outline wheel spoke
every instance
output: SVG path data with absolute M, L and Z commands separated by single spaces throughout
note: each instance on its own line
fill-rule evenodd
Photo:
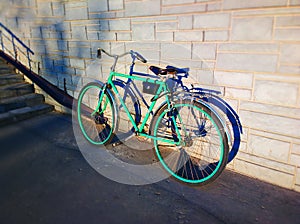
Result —
M 228 153 L 228 145 L 226 140 L 224 137 L 224 130 L 216 116 L 206 107 L 197 103 L 191 103 L 191 100 L 183 103 L 173 105 L 176 109 L 176 115 L 174 115 L 173 124 L 169 124 L 170 120 L 167 116 L 171 116 L 165 111 L 168 111 L 166 107 L 161 109 L 156 118 L 153 132 L 156 137 L 161 138 L 172 138 L 175 142 L 174 131 L 177 127 L 178 134 L 180 134 L 182 145 L 180 152 L 176 152 L 177 147 L 166 147 L 164 143 L 158 140 L 154 140 L 155 148 L 159 159 L 163 166 L 172 176 L 181 181 L 193 184 L 204 184 L 213 180 L 222 172 L 225 167 Z

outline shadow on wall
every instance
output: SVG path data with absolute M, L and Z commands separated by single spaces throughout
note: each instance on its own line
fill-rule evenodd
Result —
M 69 94 L 73 96 L 77 86 L 82 86 L 82 77 L 85 73 L 86 65 L 86 61 L 92 58 L 97 48 L 92 39 L 87 36 L 86 32 L 87 26 L 82 25 L 80 13 L 77 18 L 73 16 L 72 23 L 81 24 L 77 27 L 71 28 L 70 18 L 66 19 L 66 8 L 78 4 L 74 2 L 66 2 L 62 0 L 53 2 L 36 1 L 28 0 L 12 0 L 12 1 L 0 3 L 0 15 L 1 21 L 27 45 L 33 50 L 35 54 L 31 59 L 36 62 L 35 71 L 52 83 L 62 89 L 66 89 Z M 101 19 L 94 19 L 92 23 L 96 23 L 95 30 L 98 29 L 98 34 L 101 27 Z M 9 10 L 5 13 L 3 9 L 9 7 L 1 7 L 5 4 L 10 4 Z M 99 14 L 96 18 L 102 18 Z M 76 28 L 81 28 L 81 30 L 76 30 Z

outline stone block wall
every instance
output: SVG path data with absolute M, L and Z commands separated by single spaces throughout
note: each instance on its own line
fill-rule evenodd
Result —
M 10 1 L 12 12 L 1 11 L 1 21 L 21 38 L 36 53 L 33 58 L 36 62 L 36 70 L 47 79 L 63 88 L 64 79 L 70 94 L 76 97 L 78 93 L 76 88 L 89 80 L 102 77 L 99 72 L 87 73 L 87 69 L 93 62 L 97 48 L 101 47 L 113 53 L 120 53 L 132 49 L 138 51 L 152 62 L 158 64 L 171 63 L 178 66 L 187 66 L 192 68 L 191 72 L 198 85 L 219 89 L 227 100 L 239 113 L 244 129 L 240 151 L 235 160 L 230 164 L 229 168 L 241 173 L 284 187 L 300 191 L 300 0 L 176 0 L 27 0 L 21 1 Z M 104 74 L 109 71 L 109 63 L 104 62 L 101 68 Z

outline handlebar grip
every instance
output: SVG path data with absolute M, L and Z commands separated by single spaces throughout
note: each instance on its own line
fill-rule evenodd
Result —
M 97 51 L 97 58 L 101 59 L 102 55 L 101 52 L 102 52 L 111 57 L 113 56 L 107 52 L 103 49 L 102 48 L 98 48 Z
M 135 54 L 137 59 L 144 63 L 147 63 L 147 61 L 140 53 L 136 52 L 133 53 Z
M 102 49 L 100 48 L 98 48 L 97 51 L 97 58 L 101 59 L 102 57 L 101 53 Z

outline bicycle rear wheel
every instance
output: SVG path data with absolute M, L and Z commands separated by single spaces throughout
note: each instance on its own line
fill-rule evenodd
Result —
M 172 111 L 170 112 L 166 103 L 157 113 L 153 121 L 154 123 L 152 133 L 160 139 L 154 141 L 156 155 L 163 166 L 173 177 L 180 181 L 190 184 L 204 185 L 213 181 L 221 174 L 227 164 L 228 150 L 228 144 L 226 135 L 222 126 L 216 115 L 208 108 L 204 105 L 194 101 L 188 100 L 183 100 L 182 102 L 174 105 Z M 173 141 L 173 143 L 168 143 L 162 139 L 168 139 Z
M 83 87 L 79 94 L 77 106 L 77 117 L 81 131 L 86 140 L 92 144 L 97 145 L 108 144 L 112 139 L 117 126 L 116 117 L 116 113 L 114 108 L 112 99 L 109 94 L 103 91 L 103 86 L 96 82 L 92 82 Z

